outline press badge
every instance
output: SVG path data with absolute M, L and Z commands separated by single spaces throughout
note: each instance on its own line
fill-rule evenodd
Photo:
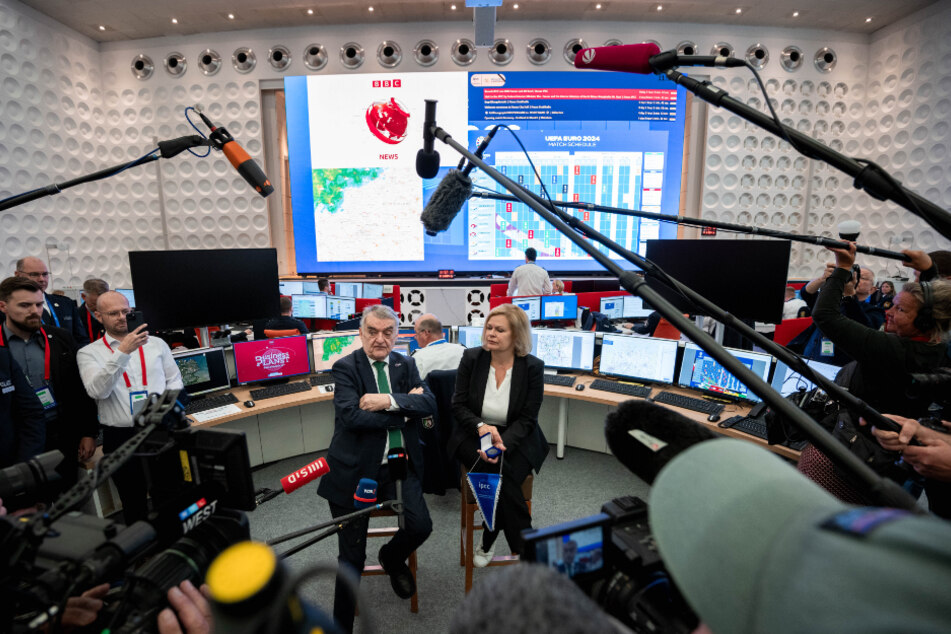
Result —
M 130 411 L 132 416 L 134 417 L 143 410 L 148 401 L 148 392 L 143 390 L 144 391 L 133 391 L 129 393 L 130 401 Z
M 57 406 L 57 404 L 49 387 L 45 386 L 35 390 L 35 392 L 45 410 L 48 410 Z
M 11 380 L 4 380 L 0 382 L 0 393 L 4 394 L 4 395 L 9 393 L 15 391 L 15 386 Z
M 830 339 L 823 338 L 821 341 L 821 355 L 826 356 L 834 356 L 834 344 Z

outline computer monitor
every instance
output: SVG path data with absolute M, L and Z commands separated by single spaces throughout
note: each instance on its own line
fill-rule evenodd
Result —
M 540 328 L 532 330 L 532 354 L 544 361 L 546 367 L 552 368 L 585 371 L 591 371 L 593 367 L 595 340 L 595 332 Z
M 129 304 L 130 308 L 136 308 L 135 298 L 134 294 L 133 289 L 125 289 L 117 288 L 115 290 L 126 298 Z
M 299 318 L 323 319 L 328 317 L 328 299 L 326 295 L 303 294 L 296 294 L 291 296 L 292 304 L 292 316 Z
M 303 287 L 303 294 L 322 294 L 326 295 L 326 292 L 320 290 L 320 286 L 318 282 L 308 282 L 306 281 L 302 283 Z
M 773 388 L 779 392 L 785 397 L 802 389 L 808 391 L 817 386 L 781 361 L 777 361 L 774 371 L 773 379 L 771 384 Z M 833 381 L 842 367 L 816 361 L 806 360 L 807 365 L 813 370 L 832 381 Z
M 415 328 L 399 328 L 397 344 L 407 344 L 409 352 L 414 352 L 419 349 L 419 344 L 415 337 Z M 450 327 L 442 327 L 442 336 L 448 343 L 450 336 Z
M 542 298 L 539 296 L 527 296 L 523 297 L 514 297 L 511 303 L 525 311 L 530 321 L 536 321 L 541 320 L 541 302 Z
M 304 292 L 304 283 L 300 281 L 279 281 L 279 291 L 281 295 L 289 296 L 303 294 Z
M 678 341 L 607 333 L 603 335 L 599 370 L 600 374 L 660 383 L 670 384 L 674 382 L 678 345 Z
M 405 341 L 402 342 L 398 341 L 391 350 L 395 352 L 399 353 L 405 356 L 410 356 L 410 344 Z
M 356 298 L 362 298 L 362 284 L 358 282 L 335 282 L 335 295 Z
M 685 346 L 678 383 L 683 387 L 693 388 L 721 396 L 753 402 L 762 400 L 730 373 L 713 358 L 693 342 L 688 342 Z M 772 359 L 770 355 L 738 349 L 725 348 L 765 382 L 768 378 Z
M 653 311 L 649 308 L 645 308 L 643 304 L 643 300 L 639 297 L 631 295 L 624 296 L 602 297 L 600 300 L 600 312 L 605 315 L 610 319 L 635 318 L 643 318 L 649 316 Z
M 371 283 L 363 283 L 362 296 L 364 298 L 381 298 L 382 300 L 384 289 L 384 285 Z
M 233 348 L 236 377 L 238 384 L 246 384 L 306 374 L 310 373 L 310 357 L 306 335 L 234 343 Z
M 457 342 L 461 345 L 467 348 L 480 347 L 481 343 L 483 331 L 483 326 L 459 326 L 457 330 Z
M 356 305 L 355 298 L 349 296 L 345 297 L 331 295 L 327 297 L 327 304 L 326 319 L 347 320 L 350 316 L 356 312 Z
M 327 333 L 317 333 L 312 336 L 312 344 L 314 360 L 314 372 L 320 372 L 330 371 L 334 363 L 338 360 L 361 348 L 362 344 L 358 331 L 354 331 Z
M 577 317 L 577 295 L 549 295 L 547 296 L 541 296 L 541 312 L 540 319 L 544 321 L 561 320 L 570 320 L 574 321 Z
M 220 347 L 205 348 L 176 352 L 172 355 L 181 374 L 185 389 L 190 396 L 194 396 L 230 387 L 230 381 L 225 356 L 224 349 Z

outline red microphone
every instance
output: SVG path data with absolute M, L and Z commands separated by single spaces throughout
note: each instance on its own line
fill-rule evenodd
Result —
M 304 485 L 326 474 L 330 470 L 325 458 L 321 457 L 313 462 L 282 478 L 281 483 L 283 490 L 287 495 Z
M 734 57 L 712 56 L 679 55 L 675 49 L 662 52 L 655 43 L 636 44 L 587 48 L 578 52 L 575 57 L 574 64 L 576 68 L 626 72 L 638 74 L 659 74 L 679 66 L 734 67 L 746 66 L 746 61 Z

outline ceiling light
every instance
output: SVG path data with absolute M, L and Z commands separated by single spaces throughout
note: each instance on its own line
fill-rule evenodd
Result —
M 178 24 L 178 22 L 177 18 L 172 18 L 171 20 L 172 24 Z
M 595 7 L 598 11 L 599 10 L 602 8 L 602 4 L 599 3 L 595 5 Z
M 373 12 L 374 11 L 374 7 L 373 6 L 369 6 L 368 9 L 369 12 Z
M 103 25 L 99 25 L 98 29 L 101 31 L 105 31 L 106 29 L 107 28 Z
M 307 9 L 307 13 L 308 15 L 312 15 L 314 14 L 314 10 L 312 9 Z
M 455 11 L 457 8 L 458 7 L 454 4 L 451 5 L 451 10 Z
M 799 11 L 795 11 L 792 13 L 792 17 L 799 17 Z
M 870 23 L 872 20 L 872 18 L 871 17 L 867 17 L 865 20 L 866 23 Z
M 740 14 L 742 13 L 742 8 L 736 8 L 735 13 L 739 15 Z
M 517 10 L 519 7 L 519 5 L 517 3 L 513 5 L 513 9 Z
M 663 5 L 657 5 L 656 10 L 658 11 L 662 11 L 663 9 Z
M 232 20 L 236 18 L 235 17 L 234 14 L 230 13 L 227 15 L 228 19 Z

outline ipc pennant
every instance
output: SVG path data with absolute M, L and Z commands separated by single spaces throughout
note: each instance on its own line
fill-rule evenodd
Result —
M 466 476 L 486 525 L 490 531 L 494 531 L 495 512 L 501 484 L 501 474 L 469 472 Z

